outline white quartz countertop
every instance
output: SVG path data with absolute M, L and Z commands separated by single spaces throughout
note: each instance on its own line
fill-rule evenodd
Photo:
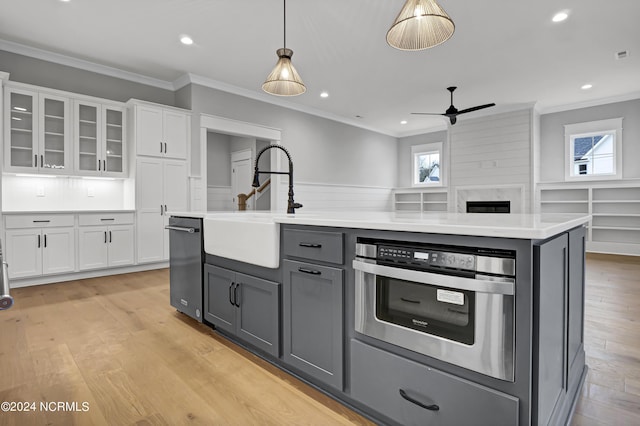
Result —
M 430 233 L 525 239 L 545 239 L 586 223 L 590 220 L 590 216 L 582 214 L 494 214 L 438 213 L 386 212 L 343 211 L 299 212 L 293 215 L 277 212 L 258 212 L 254 211 L 234 212 L 168 212 L 173 216 L 191 217 L 216 220 L 251 221 L 258 221 L 262 222 L 271 220 L 277 223 L 320 226 Z

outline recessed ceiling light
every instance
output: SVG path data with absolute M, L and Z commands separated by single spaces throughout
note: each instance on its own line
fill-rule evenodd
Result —
M 70 0 L 59 0 L 62 2 L 70 2 Z
M 185 44 L 186 45 L 191 45 L 193 44 L 193 40 L 190 36 L 186 35 L 182 35 L 180 38 L 181 43 Z
M 399 123 L 403 125 L 406 124 L 407 124 L 407 120 L 403 120 Z
M 568 12 L 566 11 L 560 11 L 553 16 L 552 21 L 555 22 L 561 22 L 567 19 L 568 17 Z
M 580 88 L 583 90 L 588 90 L 592 88 L 594 86 L 591 84 L 585 84 Z
M 330 97 L 329 96 L 328 92 L 324 91 L 323 92 L 322 91 L 320 95 L 323 99 L 324 98 Z

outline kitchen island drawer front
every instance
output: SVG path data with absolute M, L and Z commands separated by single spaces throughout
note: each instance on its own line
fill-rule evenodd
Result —
M 59 227 L 74 227 L 74 214 L 41 214 L 7 215 L 5 213 L 5 224 L 7 229 L 34 228 Z
M 519 403 L 517 398 L 439 371 L 373 347 L 356 340 L 351 340 L 351 396 L 389 418 L 404 425 L 463 425 L 512 426 L 518 424 Z
M 122 225 L 134 224 L 134 213 L 130 212 L 106 212 L 104 213 L 87 213 L 79 214 L 79 226 L 99 226 Z
M 339 232 L 315 231 L 284 229 L 284 252 L 285 256 L 289 256 L 314 260 L 337 264 L 343 264 L 343 258 L 344 234 Z

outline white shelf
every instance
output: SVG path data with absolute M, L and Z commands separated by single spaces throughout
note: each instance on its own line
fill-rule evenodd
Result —
M 633 255 L 640 255 L 640 184 L 636 182 L 623 182 L 607 183 L 600 182 L 596 183 L 585 183 L 583 186 L 556 184 L 550 186 L 542 185 L 538 189 L 540 213 L 586 213 L 592 215 L 592 220 L 588 227 L 587 240 L 587 251 L 606 253 Z
M 393 193 L 395 210 L 400 211 L 425 212 L 446 212 L 448 209 L 448 194 L 447 190 L 442 188 L 436 189 L 413 188 L 411 189 L 396 189 Z

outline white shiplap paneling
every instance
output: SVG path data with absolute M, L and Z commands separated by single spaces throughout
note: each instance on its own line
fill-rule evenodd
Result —
M 219 186 L 221 187 L 207 186 L 207 211 L 230 211 L 235 210 L 234 207 L 232 193 L 231 195 L 232 190 L 230 186 Z
M 328 211 L 345 210 L 368 211 L 388 211 L 392 210 L 392 188 L 374 187 L 347 185 L 334 185 L 300 182 L 296 182 L 294 189 L 295 194 L 294 197 L 295 201 L 304 204 L 304 211 L 316 211 L 321 210 Z M 286 181 L 280 189 L 286 203 L 286 200 L 288 187 Z
M 450 128 L 450 188 L 462 187 L 481 186 L 488 188 L 508 184 L 524 185 L 525 211 L 529 213 L 531 206 L 531 178 L 532 174 L 531 165 L 531 109 L 505 113 L 468 120 L 461 121 Z

